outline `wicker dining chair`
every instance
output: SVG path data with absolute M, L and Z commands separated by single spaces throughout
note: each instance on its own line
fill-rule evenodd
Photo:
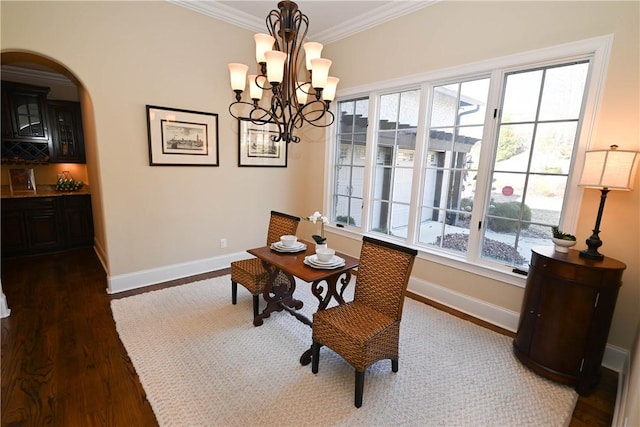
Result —
M 320 346 L 327 346 L 342 357 L 355 368 L 355 406 L 359 408 L 362 404 L 365 370 L 378 360 L 391 359 L 393 373 L 398 371 L 400 323 L 406 289 L 417 251 L 405 247 L 364 236 L 355 287 L 354 301 L 317 312 L 313 315 L 312 336 L 312 373 L 318 373 Z
M 237 285 L 240 284 L 248 290 L 253 296 L 253 310 L 254 318 L 258 316 L 259 306 L 259 297 L 263 290 L 268 278 L 268 274 L 262 264 L 261 260 L 256 257 L 237 261 L 231 262 L 232 305 L 237 303 Z M 279 241 L 282 235 L 295 235 L 301 218 L 276 211 L 271 211 L 266 244 L 270 245 L 275 242 Z

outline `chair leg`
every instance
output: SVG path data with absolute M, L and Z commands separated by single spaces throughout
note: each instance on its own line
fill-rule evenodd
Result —
M 392 371 L 394 372 L 398 372 L 398 359 L 391 359 L 392 367 Z
M 232 304 L 235 305 L 237 304 L 237 282 L 232 280 L 231 282 L 232 288 Z
M 359 408 L 362 406 L 363 394 L 364 381 L 365 371 L 361 372 L 357 370 L 355 372 L 355 407 Z
M 312 349 L 312 372 L 315 374 L 319 373 L 318 372 L 319 364 L 319 354 L 321 345 L 317 342 L 313 340 L 311 351 Z
M 259 295 L 253 295 L 253 313 L 255 319 L 258 316 L 259 312 Z

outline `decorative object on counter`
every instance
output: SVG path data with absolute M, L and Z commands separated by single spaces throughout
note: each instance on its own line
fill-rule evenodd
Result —
M 288 145 L 283 141 L 277 141 L 275 140 L 278 133 L 276 124 L 267 121 L 261 122 L 253 121 L 247 118 L 240 118 L 238 121 L 238 139 L 239 143 L 238 152 L 238 167 L 287 167 L 287 159 Z
M 310 221 L 315 224 L 320 220 L 321 227 L 319 236 L 316 234 L 312 235 L 312 237 L 316 243 L 316 248 L 320 248 L 323 244 L 326 248 L 326 238 L 324 235 L 324 224 L 328 224 L 329 222 L 328 218 L 317 211 L 312 215 L 304 219 Z
M 583 187 L 601 189 L 601 198 L 596 221 L 592 234 L 586 241 L 588 248 L 580 252 L 581 257 L 597 260 L 603 260 L 604 256 L 598 252 L 598 248 L 603 244 L 599 236 L 601 219 L 607 194 L 611 190 L 631 191 L 633 184 L 639 152 L 618 150 L 618 145 L 611 145 L 610 150 L 598 150 L 586 152 L 584 165 L 579 186 Z
M 33 168 L 13 168 L 9 170 L 9 178 L 11 194 L 19 194 L 36 193 L 36 185 L 34 172 Z
M 254 123 L 273 122 L 277 128 L 277 133 L 273 137 L 274 142 L 298 143 L 301 138 L 293 133 L 304 125 L 319 127 L 329 127 L 334 121 L 334 115 L 330 110 L 330 103 L 334 98 L 339 78 L 328 76 L 332 61 L 321 57 L 323 45 L 315 42 L 305 42 L 309 23 L 308 17 L 301 12 L 294 1 L 280 1 L 277 6 L 279 10 L 273 9 L 266 18 L 269 34 L 255 34 L 254 38 L 256 45 L 256 60 L 258 64 L 258 75 L 247 75 L 248 65 L 237 63 L 228 64 L 232 89 L 235 93 L 235 101 L 230 104 L 229 112 L 234 117 L 239 119 L 246 107 L 252 108 L 248 116 Z M 266 100 L 264 106 L 259 104 L 264 91 L 271 93 L 270 100 Z M 249 101 L 242 101 L 242 95 L 249 81 Z M 303 76 L 303 65 L 308 69 L 308 81 L 299 81 Z M 302 62 L 302 49 L 304 49 L 305 63 Z
M 58 175 L 58 179 L 56 183 L 55 189 L 58 191 L 76 191 L 82 188 L 84 184 L 82 181 L 75 181 L 71 175 L 69 171 L 64 171 Z
M 562 253 L 568 253 L 569 248 L 576 244 L 576 238 L 574 235 L 562 232 L 558 226 L 552 226 L 552 232 L 553 236 L 552 240 L 555 245 L 555 251 Z
M 218 114 L 146 105 L 147 117 L 150 166 L 219 166 L 218 143 Z

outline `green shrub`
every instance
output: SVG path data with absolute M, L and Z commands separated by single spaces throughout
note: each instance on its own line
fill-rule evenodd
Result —
M 349 215 L 348 219 L 346 215 L 339 215 L 337 216 L 336 217 L 336 222 L 342 223 L 355 226 L 356 224 L 355 220 L 350 216 Z
M 518 224 L 517 220 L 527 221 L 522 223 L 522 228 L 527 229 L 529 225 L 528 221 L 531 221 L 531 210 L 527 205 L 512 200 L 511 202 L 497 203 L 489 209 L 489 214 L 498 218 L 492 217 L 488 219 L 488 228 L 493 231 L 506 233 L 515 232 Z M 523 211 L 521 217 L 520 215 L 521 207 Z

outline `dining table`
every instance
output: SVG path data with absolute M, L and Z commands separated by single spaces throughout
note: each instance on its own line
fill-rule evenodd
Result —
M 305 247 L 296 252 L 289 250 L 279 250 L 276 244 L 247 250 L 248 253 L 260 259 L 265 269 L 268 273 L 268 279 L 263 291 L 263 297 L 267 306 L 255 317 L 253 322 L 256 327 L 262 325 L 265 318 L 276 312 L 286 311 L 308 326 L 312 326 L 312 320 L 298 311 L 303 307 L 303 302 L 295 299 L 296 278 L 310 284 L 311 292 L 319 302 L 316 311 L 325 310 L 329 304 L 333 300 L 339 304 L 345 304 L 344 292 L 351 279 L 353 270 L 359 266 L 359 259 L 336 251 L 335 256 L 343 259 L 344 263 L 334 267 L 327 267 L 320 265 L 314 266 L 307 258 L 315 255 L 315 243 L 301 240 Z M 301 365 L 308 365 L 311 361 L 311 347 L 303 353 L 300 359 Z

